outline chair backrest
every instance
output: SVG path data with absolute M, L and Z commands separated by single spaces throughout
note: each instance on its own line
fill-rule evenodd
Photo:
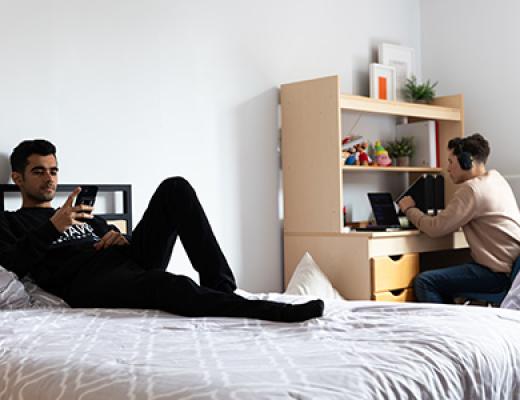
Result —
M 514 281 L 516 276 L 520 270 L 520 255 L 514 262 L 512 266 L 511 277 L 511 282 L 513 282 Z
M 500 304 L 504 299 L 511 287 L 516 277 L 520 271 L 520 256 L 513 262 L 510 278 L 510 282 L 508 287 L 501 292 L 495 293 L 490 293 L 468 292 L 458 293 L 455 297 L 460 297 L 469 300 L 479 300 L 484 301 L 489 303 Z

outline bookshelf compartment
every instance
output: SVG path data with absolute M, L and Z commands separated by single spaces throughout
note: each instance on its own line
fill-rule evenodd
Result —
M 393 167 L 367 166 L 347 166 L 343 165 L 341 169 L 345 172 L 390 172 L 401 173 L 405 172 L 418 173 L 429 173 L 436 174 L 442 172 L 442 168 L 418 167 L 397 167 L 399 166 Z

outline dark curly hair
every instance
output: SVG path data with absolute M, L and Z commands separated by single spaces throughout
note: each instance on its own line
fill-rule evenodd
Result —
M 11 168 L 13 172 L 23 173 L 28 163 L 28 158 L 33 154 L 37 154 L 43 156 L 52 155 L 56 156 L 56 147 L 48 141 L 43 139 L 36 139 L 32 140 L 26 140 L 21 142 L 13 151 L 10 157 Z
M 451 139 L 448 143 L 448 149 L 452 150 L 455 156 L 459 156 L 462 152 L 466 152 L 470 154 L 475 161 L 485 164 L 487 161 L 490 151 L 489 143 L 479 132 L 464 138 L 457 138 Z

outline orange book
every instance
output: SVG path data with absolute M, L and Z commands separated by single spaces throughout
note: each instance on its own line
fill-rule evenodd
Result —
M 380 77 L 378 78 L 379 92 L 379 99 L 386 100 L 387 100 L 387 81 L 386 77 Z

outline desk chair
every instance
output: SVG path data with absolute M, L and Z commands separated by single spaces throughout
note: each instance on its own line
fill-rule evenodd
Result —
M 467 292 L 458 293 L 455 297 L 464 299 L 464 305 L 470 304 L 473 301 L 485 302 L 489 306 L 496 305 L 500 305 L 504 299 L 508 292 L 516 276 L 520 270 L 520 256 L 515 261 L 512 267 L 511 277 L 510 281 L 510 285 L 503 291 L 496 293 L 489 293 Z

